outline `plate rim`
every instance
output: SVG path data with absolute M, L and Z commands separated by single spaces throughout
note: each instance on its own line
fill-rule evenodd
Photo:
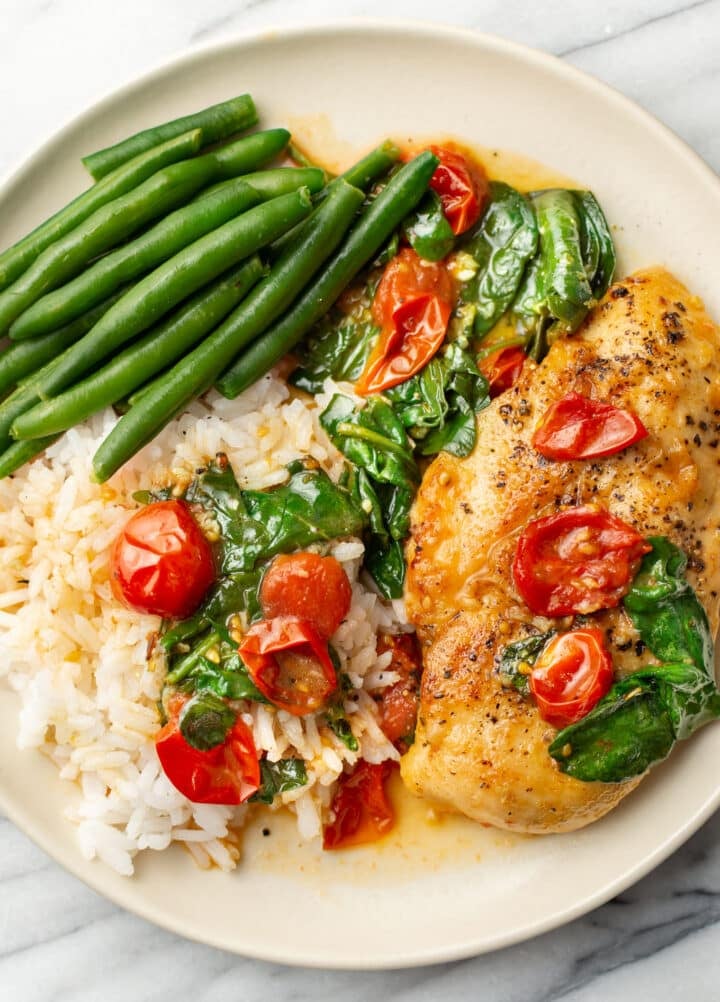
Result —
M 692 170 L 698 172 L 720 197 L 720 177 L 702 156 L 665 123 L 613 86 L 550 53 L 497 35 L 472 28 L 413 18 L 350 17 L 314 21 L 304 24 L 298 20 L 279 26 L 234 29 L 222 37 L 185 48 L 154 63 L 144 71 L 109 89 L 64 121 L 0 176 L 0 201 L 42 160 L 49 148 L 90 117 L 104 113 L 112 103 L 123 100 L 175 70 L 220 53 L 268 41 L 311 36 L 351 35 L 358 30 L 381 35 L 403 34 L 477 45 L 522 61 L 591 89 L 617 106 L 665 142 L 671 144 Z M 159 911 L 154 904 L 133 899 L 131 878 L 116 888 L 105 888 L 87 872 L 87 862 L 79 852 L 72 857 L 54 844 L 51 831 L 34 821 L 29 810 L 9 796 L 0 782 L 0 808 L 12 822 L 55 861 L 93 891 L 134 914 L 184 938 L 245 957 L 296 967 L 356 971 L 419 967 L 473 957 L 523 942 L 566 924 L 594 910 L 647 875 L 690 838 L 720 806 L 720 785 L 674 833 L 658 846 L 648 856 L 572 906 L 560 908 L 543 917 L 492 937 L 484 936 L 481 943 L 469 937 L 453 946 L 424 950 L 422 956 L 407 949 L 394 954 L 392 962 L 367 960 L 353 964 L 326 957 L 301 955 L 288 945 L 279 952 L 270 945 L 267 949 L 244 949 L 233 943 L 186 928 L 183 920 Z M 10 686 L 2 687 L 16 699 Z

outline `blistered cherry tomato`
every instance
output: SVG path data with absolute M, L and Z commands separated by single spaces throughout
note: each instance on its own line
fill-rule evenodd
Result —
M 211 547 L 192 515 L 187 504 L 179 499 L 150 504 L 136 512 L 128 521 L 114 543 L 111 552 L 111 582 L 115 596 L 137 610 L 167 618 L 185 618 L 195 611 L 215 579 L 215 569 Z
M 391 651 L 391 662 L 386 670 L 400 676 L 397 682 L 378 691 L 377 698 L 380 717 L 380 725 L 386 737 L 401 751 L 405 751 L 415 731 L 419 700 L 419 689 L 421 670 L 421 657 L 419 647 L 415 634 L 381 634 L 378 639 L 377 648 L 378 655 Z
M 489 191 L 488 179 L 483 169 L 463 155 L 445 147 L 432 146 L 431 150 L 440 159 L 440 163 L 433 175 L 429 186 L 439 195 L 444 213 L 453 231 L 457 235 L 464 233 L 476 223 L 486 202 Z
M 260 785 L 260 770 L 258 758 L 251 731 L 238 716 L 224 743 L 205 751 L 200 751 L 187 743 L 178 726 L 178 714 L 185 699 L 172 701 L 171 718 L 156 736 L 155 743 L 159 760 L 167 777 L 176 789 L 191 801 L 198 803 L 233 805 L 242 803 L 258 790 Z
M 643 556 L 652 548 L 632 527 L 599 506 L 584 505 L 534 520 L 527 525 L 519 540 L 513 565 L 514 580 L 521 596 L 532 611 L 539 615 L 555 617 L 577 613 L 584 614 L 616 606 L 627 591 Z
M 624 450 L 647 436 L 648 432 L 637 416 L 631 412 L 571 391 L 549 407 L 533 437 L 532 445 L 544 457 L 555 460 L 574 460 L 606 457 Z
M 323 833 L 323 848 L 327 850 L 345 848 L 350 846 L 375 842 L 393 828 L 395 817 L 385 789 L 385 784 L 397 763 L 388 761 L 375 765 L 361 759 L 351 773 L 341 776 L 331 807 L 331 820 L 325 825 Z
M 387 265 L 374 297 L 372 311 L 374 321 L 381 329 L 380 336 L 356 385 L 357 392 L 363 395 L 380 392 L 408 379 L 422 368 L 436 353 L 443 342 L 451 314 L 453 298 L 453 283 L 442 263 L 425 261 L 407 246 Z
M 298 716 L 309 714 L 320 710 L 337 686 L 336 672 L 325 641 L 311 623 L 293 616 L 279 616 L 269 620 L 262 620 L 253 624 L 243 638 L 239 648 L 240 655 L 253 681 L 262 694 L 276 706 Z
M 587 714 L 612 686 L 614 677 L 611 656 L 605 646 L 602 630 L 594 628 L 575 630 L 555 636 L 545 647 L 536 661 L 529 678 L 529 686 L 543 719 L 555 727 L 562 728 L 579 720 Z
M 494 398 L 515 384 L 521 373 L 526 357 L 525 353 L 521 347 L 513 346 L 499 349 L 484 357 L 479 364 L 479 368 L 488 381 L 490 398 Z
M 260 600 L 264 616 L 267 620 L 277 616 L 291 615 L 310 622 L 322 638 L 328 638 L 335 632 L 349 611 L 352 597 L 351 586 L 347 575 L 339 562 L 331 556 L 324 557 L 312 552 L 302 552 L 293 554 L 277 556 L 269 566 L 263 577 L 260 590 Z

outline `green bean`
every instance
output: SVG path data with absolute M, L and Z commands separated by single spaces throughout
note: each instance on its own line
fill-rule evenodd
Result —
M 10 476 L 27 463 L 43 452 L 49 446 L 59 438 L 56 434 L 43 438 L 20 442 L 15 442 L 8 446 L 0 455 L 0 479 Z
M 51 333 L 25 341 L 11 343 L 0 355 L 0 394 L 35 373 L 39 368 L 55 358 L 58 354 L 85 334 L 120 297 L 128 288 L 124 288 L 70 323 Z
M 0 293 L 0 332 L 4 332 L 24 311 L 43 295 L 75 276 L 94 258 L 126 239 L 149 222 L 189 201 L 193 194 L 213 181 L 245 173 L 274 156 L 286 145 L 289 135 L 286 130 L 269 130 L 240 140 L 221 150 L 163 168 L 134 189 L 102 206 L 75 228 L 45 249 L 22 276 L 11 286 Z M 16 330 L 10 337 L 21 339 Z M 47 327 L 33 333 L 47 333 Z
M 58 360 L 54 359 L 39 370 L 37 374 L 26 382 L 20 385 L 0 403 L 0 454 L 9 448 L 13 441 L 10 430 L 16 418 L 37 404 L 41 399 L 38 392 L 37 383 L 38 379 L 48 377 Z
M 113 171 L 92 187 L 84 192 L 24 237 L 0 254 L 0 291 L 4 289 L 23 273 L 45 248 L 76 227 L 100 207 L 133 189 L 159 170 L 195 154 L 201 146 L 201 134 L 199 130 L 194 130 L 171 139 L 142 153 Z
M 363 200 L 363 192 L 345 183 L 335 187 L 319 211 L 312 216 L 312 226 L 308 227 L 301 246 L 291 248 L 275 263 L 270 272 L 214 333 L 172 368 L 158 385 L 149 389 L 121 420 L 101 445 L 92 461 L 95 479 L 101 482 L 106 480 L 141 447 L 148 442 L 195 397 L 208 389 L 241 348 L 265 329 L 296 297 L 338 244 Z
M 323 172 L 317 168 L 305 168 L 279 167 L 247 174 L 243 176 L 243 180 L 257 191 L 264 200 L 289 193 L 301 187 L 307 187 L 313 195 L 322 189 L 324 182 Z M 228 181 L 223 181 L 201 192 L 199 199 L 222 188 Z
M 145 396 L 152 390 L 156 388 L 166 376 L 168 370 L 164 370 L 152 379 L 146 382 L 131 394 L 127 397 L 127 403 L 129 407 L 133 407 Z
M 393 231 L 421 199 L 439 161 L 431 152 L 424 152 L 404 166 L 368 206 L 336 254 L 313 284 L 307 289 L 287 314 L 244 352 L 216 384 L 219 391 L 228 398 L 233 398 L 263 375 L 289 351 L 293 349 L 316 322 L 327 313 L 342 292 L 363 267 L 371 260 Z
M 102 368 L 61 394 L 39 404 L 19 416 L 12 428 L 13 435 L 20 440 L 37 438 L 62 432 L 102 409 L 115 403 L 140 386 L 143 382 L 180 358 L 218 325 L 262 277 L 265 268 L 259 257 L 255 255 L 246 262 L 194 297 L 167 320 L 154 328 L 140 340 L 132 344 Z
M 209 145 L 246 129 L 257 123 L 258 117 L 251 95 L 245 94 L 207 108 L 200 111 L 139 132 L 114 145 L 83 157 L 82 162 L 94 179 L 98 180 L 143 151 L 190 129 L 202 129 L 203 145 Z
M 259 195 L 241 179 L 234 179 L 214 194 L 175 211 L 134 240 L 101 258 L 73 280 L 41 298 L 16 321 L 10 334 L 14 337 L 36 337 L 71 321 L 121 286 L 148 273 L 181 250 L 258 203 Z
M 41 397 L 47 398 L 67 387 L 117 348 L 148 327 L 168 311 L 171 307 L 239 261 L 256 252 L 310 211 L 311 200 L 306 188 L 259 205 L 197 241 L 161 266 L 141 281 L 108 312 L 91 331 L 62 355 L 47 381 L 40 384 Z

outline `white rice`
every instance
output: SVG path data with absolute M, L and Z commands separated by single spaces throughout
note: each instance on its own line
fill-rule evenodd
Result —
M 192 472 L 220 451 L 227 452 L 242 487 L 261 489 L 283 482 L 285 464 L 302 456 L 314 457 L 331 476 L 339 475 L 343 460 L 318 425 L 318 416 L 336 387 L 310 402 L 291 398 L 283 380 L 270 374 L 232 403 L 213 393 L 175 421 L 103 488 L 90 482 L 92 454 L 116 420 L 110 411 L 69 432 L 48 450 L 46 457 L 0 483 L 0 671 L 21 697 L 18 746 L 39 749 L 55 762 L 63 779 L 77 782 L 82 797 L 66 814 L 77 825 L 79 849 L 87 859 L 98 858 L 122 874 L 132 874 L 134 855 L 145 849 L 162 850 L 175 841 L 183 843 L 200 866 L 234 867 L 239 856 L 236 831 L 248 819 L 259 824 L 268 808 L 253 804 L 237 808 L 192 804 L 169 783 L 158 764 L 153 739 L 160 725 L 156 706 L 163 680 L 146 662 L 146 642 L 160 621 L 127 609 L 111 597 L 107 549 L 134 506 L 132 492 L 167 480 L 168 471 Z M 300 754 L 307 762 L 308 785 L 280 796 L 271 809 L 286 807 L 296 815 L 299 832 L 304 839 L 317 838 L 339 774 L 361 756 L 374 763 L 399 756 L 380 730 L 372 690 L 394 682 L 388 655 L 376 656 L 376 633 L 407 629 L 402 602 L 385 603 L 357 577 L 364 548 L 359 540 L 342 540 L 329 549 L 345 568 L 354 590 L 350 614 L 332 639 L 346 673 L 360 693 L 345 707 L 360 749 L 353 753 L 322 723 L 322 715 L 299 718 L 262 704 L 248 704 L 244 718 L 252 728 L 256 746 L 271 761 Z

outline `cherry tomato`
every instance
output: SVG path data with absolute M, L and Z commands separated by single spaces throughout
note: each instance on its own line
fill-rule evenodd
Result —
M 521 373 L 526 357 L 525 353 L 520 346 L 512 346 L 499 349 L 484 357 L 479 364 L 479 368 L 488 381 L 490 398 L 494 398 L 515 384 Z
M 374 842 L 386 834 L 393 826 L 395 817 L 385 789 L 385 783 L 397 764 L 388 760 L 379 764 L 373 764 L 361 759 L 352 772 L 341 777 L 331 807 L 332 820 L 323 828 L 323 849 L 330 850 Z
M 609 690 L 613 683 L 614 677 L 612 659 L 605 646 L 602 630 L 594 628 L 587 628 L 560 634 L 551 639 L 539 656 L 529 677 L 529 685 L 543 719 L 557 728 L 562 728 L 583 718 Z
M 461 154 L 444 147 L 431 146 L 431 151 L 440 158 L 440 163 L 433 175 L 430 185 L 439 196 L 444 213 L 455 235 L 463 234 L 476 223 L 486 202 L 489 191 L 488 179 L 483 169 Z
M 453 283 L 447 271 L 441 263 L 424 261 L 410 248 L 404 248 L 387 266 L 375 294 L 372 309 L 373 319 L 381 329 L 381 334 L 356 385 L 357 392 L 363 395 L 380 392 L 406 380 L 422 368 L 436 353 L 443 342 L 451 314 L 453 298 Z
M 171 705 L 173 716 L 157 735 L 155 741 L 158 758 L 167 777 L 176 789 L 191 801 L 198 803 L 237 805 L 248 799 L 260 787 L 260 766 L 251 731 L 241 719 L 237 718 L 224 743 L 206 751 L 200 751 L 187 743 L 179 728 L 177 715 L 185 699 L 173 701 Z
M 571 392 L 549 407 L 533 437 L 532 443 L 535 449 L 546 458 L 557 460 L 570 460 L 600 458 L 612 455 L 634 444 L 648 435 L 646 428 L 633 412 L 596 400 Z
M 280 616 L 269 620 L 262 620 L 253 624 L 245 635 L 239 647 L 239 652 L 255 684 L 262 694 L 276 706 L 298 716 L 315 712 L 320 709 L 337 686 L 336 673 L 325 642 L 311 623 L 294 616 Z
M 597 505 L 584 505 L 534 520 L 528 524 L 519 539 L 513 566 L 514 581 L 522 598 L 533 612 L 539 615 L 554 617 L 577 613 L 584 614 L 616 606 L 628 589 L 643 555 L 652 548 L 633 528 Z
M 184 501 L 171 500 L 150 504 L 136 512 L 128 521 L 114 543 L 111 552 L 111 585 L 116 597 L 137 610 L 167 618 L 186 618 L 196 610 L 216 576 L 211 547 Z
M 343 568 L 335 558 L 308 552 L 277 556 L 270 564 L 263 577 L 260 590 L 260 601 L 265 618 L 270 619 L 277 616 L 292 615 L 311 623 L 321 637 L 328 638 L 335 632 L 349 611 L 352 597 L 351 585 Z
M 387 738 L 401 751 L 407 750 L 407 740 L 411 738 L 415 729 L 419 700 L 419 686 L 421 670 L 421 658 L 417 640 L 414 634 L 402 634 L 398 635 L 382 634 L 378 637 L 377 651 L 378 655 L 388 651 L 392 651 L 392 659 L 387 671 L 397 673 L 400 677 L 397 682 L 380 691 L 377 698 L 380 715 L 380 726 Z

